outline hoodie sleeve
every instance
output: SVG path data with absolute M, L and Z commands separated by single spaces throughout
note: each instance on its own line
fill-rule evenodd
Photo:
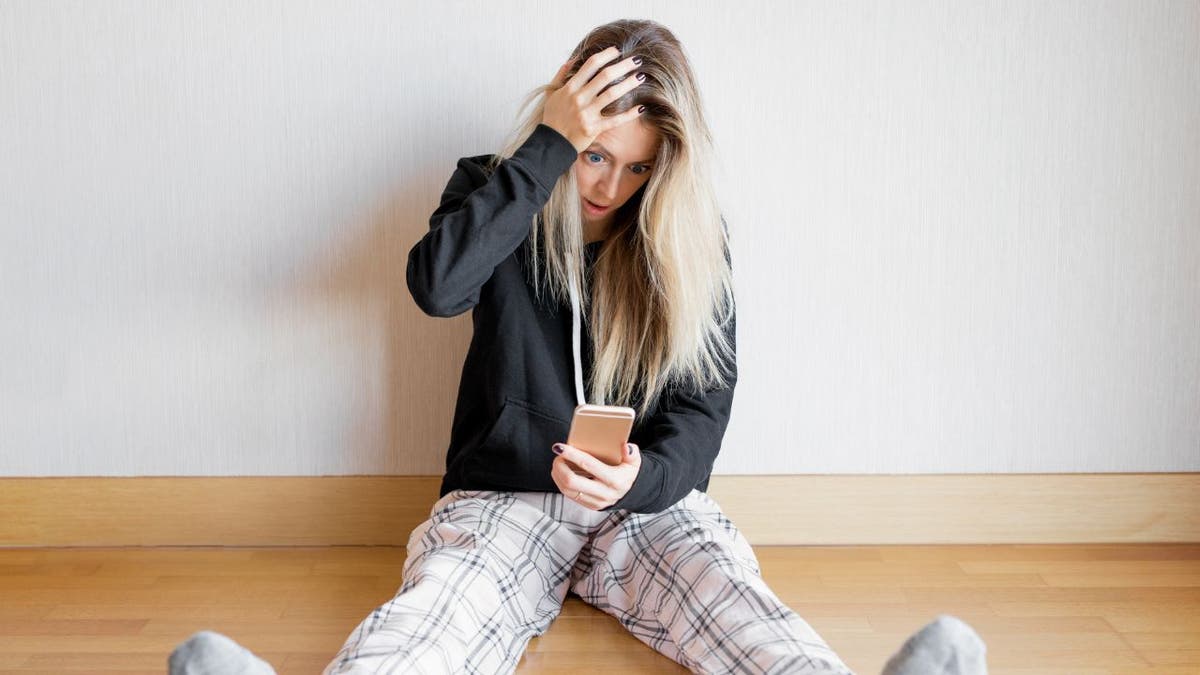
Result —
M 428 315 L 442 317 L 456 316 L 478 304 L 480 290 L 500 263 L 515 251 L 529 235 L 533 217 L 543 208 L 560 176 L 568 170 L 578 155 L 574 146 L 557 131 L 540 123 L 513 156 L 501 162 L 488 177 L 478 164 L 467 157 L 460 160 L 442 195 L 439 206 L 430 219 L 430 230 L 409 251 L 406 275 L 408 287 L 418 307 Z
M 736 317 L 731 315 L 726 331 L 734 350 L 733 358 L 728 364 L 729 379 L 726 387 L 697 394 L 689 392 L 677 392 L 670 394 L 644 427 L 643 437 L 653 439 L 640 449 L 642 455 L 639 473 L 629 491 L 616 503 L 601 510 L 625 509 L 639 513 L 656 513 L 664 510 L 683 498 L 710 474 L 729 421 L 737 376 L 736 357 Z

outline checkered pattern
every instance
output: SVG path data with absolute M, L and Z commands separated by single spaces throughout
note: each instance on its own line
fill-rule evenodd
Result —
M 592 512 L 559 494 L 456 490 L 437 500 L 428 519 L 414 530 L 409 540 L 402 585 L 394 598 L 374 610 L 355 629 L 324 673 L 447 673 L 492 674 L 513 672 L 530 639 L 545 632 L 559 612 L 568 590 L 612 616 L 641 641 L 696 673 L 852 673 L 807 623 L 785 605 L 766 586 L 751 546 L 707 494 L 695 490 L 663 513 Z

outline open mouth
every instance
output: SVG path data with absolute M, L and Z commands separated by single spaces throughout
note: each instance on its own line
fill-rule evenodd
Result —
M 597 214 L 603 213 L 609 210 L 611 206 L 601 206 L 596 204 L 585 198 L 584 197 L 583 202 L 585 207 L 590 213 Z

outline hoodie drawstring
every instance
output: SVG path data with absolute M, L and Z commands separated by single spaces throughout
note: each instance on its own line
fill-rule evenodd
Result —
M 572 344 L 574 364 L 574 375 L 577 401 L 580 406 L 587 403 L 583 382 L 581 359 L 581 313 L 579 296 L 573 262 L 568 260 L 569 290 L 573 314 L 572 325 Z M 603 397 L 597 403 L 603 406 Z

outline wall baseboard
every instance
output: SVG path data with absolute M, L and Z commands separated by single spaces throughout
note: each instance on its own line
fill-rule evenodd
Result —
M 1153 543 L 1200 542 L 1200 473 L 1153 474 L 783 475 L 759 476 L 713 476 L 708 492 L 754 545 Z M 312 477 L 88 477 L 0 478 L 0 546 L 154 546 L 177 545 L 273 546 L 344 545 L 405 545 L 410 531 L 426 517 L 438 494 L 439 476 L 316 476 Z

